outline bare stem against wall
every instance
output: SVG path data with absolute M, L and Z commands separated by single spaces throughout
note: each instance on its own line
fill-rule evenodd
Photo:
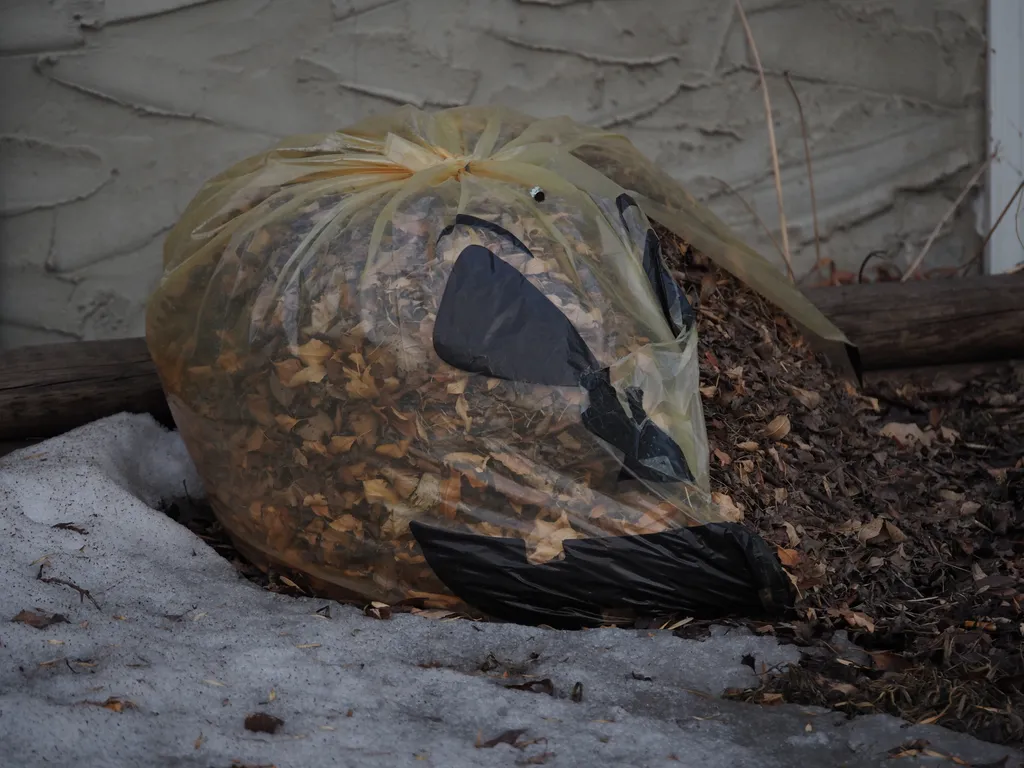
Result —
M 996 156 L 994 152 L 978 169 L 961 192 L 936 225 L 925 244 L 901 279 L 901 282 L 906 282 L 913 276 L 920 266 L 942 228 L 960 206 L 970 191 L 980 180 Z
M 801 101 L 788 71 L 783 74 L 791 91 L 797 106 L 800 122 L 806 162 L 807 166 L 815 246 L 816 266 L 821 264 L 821 254 L 820 237 L 812 163 L 807 127 Z
M 739 0 L 734 1 L 749 44 L 756 68 L 758 72 L 765 105 L 765 111 L 779 212 L 783 256 L 790 279 L 795 283 L 795 277 L 789 245 L 787 224 L 784 209 L 780 167 L 775 136 L 770 98 L 765 75 L 756 44 L 744 10 Z

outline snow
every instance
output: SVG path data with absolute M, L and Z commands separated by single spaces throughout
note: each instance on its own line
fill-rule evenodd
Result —
M 403 615 L 382 621 L 330 601 L 276 596 L 249 583 L 200 539 L 156 509 L 162 501 L 203 493 L 200 482 L 179 438 L 147 416 L 121 414 L 0 459 L 0 745 L 6 766 L 230 766 L 234 763 L 304 768 L 323 766 L 715 766 L 891 765 L 885 751 L 918 737 L 967 761 L 1020 760 L 1020 754 L 930 726 L 916 728 L 882 716 L 847 721 L 839 714 L 787 705 L 762 709 L 715 698 L 727 687 L 753 685 L 757 676 L 742 660 L 752 654 L 759 668 L 795 661 L 797 651 L 766 638 L 720 628 L 706 641 L 682 640 L 665 631 L 597 630 L 574 632 Z M 490 657 L 553 684 L 555 695 L 505 688 L 522 677 L 501 678 L 503 666 L 481 672 Z M 10 619 L 24 609 L 63 614 L 69 621 L 40 629 Z M 248 732 L 243 721 L 252 712 L 266 712 L 284 721 L 276 734 Z M 524 729 L 514 745 L 476 746 L 512 729 Z M 52 579 L 61 579 L 89 591 L 87 597 Z M 120 712 L 101 706 L 110 700 L 126 702 Z M 583 701 L 570 697 L 574 684 L 582 683 Z M 52 526 L 70 522 L 86 533 Z M 315 612 L 330 605 L 330 618 Z

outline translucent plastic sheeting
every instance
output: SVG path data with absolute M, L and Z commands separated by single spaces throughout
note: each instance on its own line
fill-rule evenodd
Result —
M 693 614 L 776 611 L 788 599 L 787 580 L 769 546 L 743 527 L 724 518 L 709 494 L 708 449 L 698 386 L 697 338 L 692 310 L 667 271 L 651 218 L 686 240 L 828 342 L 847 341 L 770 263 L 742 244 L 716 218 L 618 135 L 594 131 L 565 119 L 539 120 L 497 108 L 462 108 L 433 113 L 405 108 L 333 134 L 293 137 L 213 178 L 198 194 L 166 241 L 165 274 L 148 307 L 147 337 L 171 406 L 219 518 L 241 549 L 261 565 L 289 572 L 313 589 L 346 598 L 479 611 L 517 620 L 564 623 L 625 620 L 638 613 L 681 611 Z

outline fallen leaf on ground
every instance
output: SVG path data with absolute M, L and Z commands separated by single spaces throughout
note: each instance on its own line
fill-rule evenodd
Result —
M 734 502 L 730 496 L 714 491 L 711 495 L 713 500 L 717 505 L 724 521 L 731 522 L 741 522 L 744 518 L 744 514 L 743 509 Z
M 925 432 L 914 423 L 901 423 L 891 422 L 882 427 L 881 435 L 893 438 L 896 442 L 905 447 L 910 447 L 914 445 L 930 446 L 935 437 L 935 433 L 931 431 Z
M 811 411 L 818 408 L 821 402 L 821 394 L 794 386 L 789 386 L 788 389 L 798 401 Z
M 786 549 L 781 547 L 777 547 L 777 554 L 782 564 L 787 567 L 794 567 L 799 563 L 800 555 L 798 551 L 794 549 Z
M 530 681 L 520 684 L 509 684 L 504 687 L 509 689 L 526 691 L 536 693 L 541 693 L 554 696 L 554 688 L 552 680 L 548 678 Z
M 133 701 L 122 699 L 119 697 L 110 697 L 103 702 L 86 701 L 82 703 L 89 705 L 104 708 L 116 713 L 121 713 L 127 709 L 136 709 L 137 705 Z
M 43 629 L 52 625 L 60 623 L 70 623 L 68 619 L 62 614 L 49 614 L 27 610 L 22 610 L 10 621 L 23 623 L 38 629 Z
M 787 415 L 779 415 L 772 420 L 764 429 L 765 436 L 774 441 L 779 441 L 785 438 L 791 432 L 791 421 Z
M 850 627 L 861 628 L 872 634 L 875 630 L 875 625 L 873 620 L 864 613 L 848 610 L 841 610 L 840 614 Z
M 482 731 L 478 736 L 475 744 L 476 748 L 493 748 L 500 744 L 507 744 L 517 748 L 521 748 L 518 744 L 519 738 L 527 733 L 527 729 L 513 729 L 508 730 L 493 738 L 485 741 L 482 738 Z
M 245 729 L 249 731 L 272 734 L 276 733 L 284 723 L 282 719 L 266 713 L 260 712 L 256 712 L 246 716 L 244 723 Z
M 961 505 L 960 514 L 966 516 L 974 515 L 981 507 L 980 503 L 970 501 L 966 501 Z
M 392 610 L 388 604 L 381 602 L 374 601 L 364 608 L 364 615 L 373 618 L 384 620 L 391 618 Z
M 862 542 L 866 543 L 881 535 L 885 521 L 881 518 L 876 517 L 867 524 L 860 528 L 857 534 L 857 538 Z
M 874 668 L 884 672 L 901 672 L 911 667 L 912 663 L 907 659 L 897 654 L 887 651 L 876 651 L 869 652 Z

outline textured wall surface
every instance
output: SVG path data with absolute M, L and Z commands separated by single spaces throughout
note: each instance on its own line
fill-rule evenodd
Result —
M 159 276 L 162 240 L 198 187 L 210 175 L 287 133 L 329 130 L 406 101 L 428 107 L 499 102 L 542 116 L 561 114 L 623 132 L 765 253 L 778 258 L 753 216 L 720 182 L 731 184 L 775 231 L 778 221 L 762 100 L 741 25 L 729 0 L 96 0 L 3 0 L 0 14 L 0 347 L 77 338 L 107 338 L 141 333 L 144 299 Z M 782 73 L 789 72 L 802 100 L 812 147 L 824 255 L 854 271 L 868 252 L 883 248 L 900 261 L 917 250 L 983 157 L 984 147 L 984 0 L 746 0 L 745 6 L 770 81 L 792 244 L 800 274 L 815 261 L 800 119 Z M 956 263 L 977 244 L 975 213 L 966 205 L 931 252 L 929 263 Z

